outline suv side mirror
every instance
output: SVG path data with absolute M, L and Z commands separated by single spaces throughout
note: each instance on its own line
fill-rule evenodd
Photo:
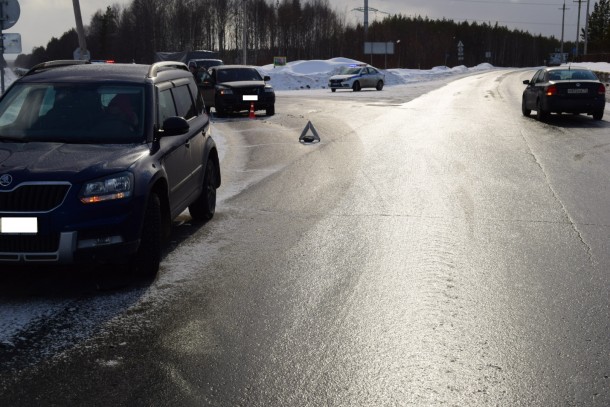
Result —
M 525 80 L 524 79 L 523 84 L 528 85 L 530 84 L 530 80 Z
M 172 136 L 184 134 L 188 132 L 190 128 L 190 126 L 186 119 L 176 116 L 174 117 L 170 117 L 166 119 L 163 123 L 163 128 L 162 126 L 163 131 L 161 134 L 164 136 Z
M 269 77 L 271 76 L 265 75 L 263 79 L 264 79 L 265 82 L 270 81 L 271 78 Z

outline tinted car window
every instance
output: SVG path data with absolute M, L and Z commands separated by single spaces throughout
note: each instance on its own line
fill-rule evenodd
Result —
M 198 88 L 196 84 L 192 84 L 191 83 L 190 88 L 191 95 L 194 95 L 195 101 L 196 114 L 198 114 L 202 112 L 204 108 L 204 102 L 201 93 Z
M 143 139 L 143 128 L 142 121 L 144 109 L 143 100 L 144 87 L 132 86 L 115 86 L 81 83 L 58 84 L 50 83 L 18 83 L 8 97 L 3 99 L 0 105 L 0 131 L 3 136 L 23 139 L 27 141 L 42 141 L 72 143 L 131 143 Z M 118 99 L 114 106 L 110 106 L 110 101 L 121 93 L 124 99 L 119 107 Z
M 196 116 L 196 109 L 189 90 L 186 84 L 182 86 L 179 86 L 173 89 L 172 90 L 175 99 L 177 111 L 177 115 L 182 117 L 188 120 L 189 119 Z
M 263 80 L 262 78 L 256 69 L 248 68 L 240 68 L 236 69 L 220 69 L 216 71 L 217 78 L 217 82 L 222 82 L 245 81 L 259 81 Z
M 167 118 L 176 116 L 176 111 L 172 95 L 170 89 L 166 89 L 159 93 L 159 123 L 163 123 Z

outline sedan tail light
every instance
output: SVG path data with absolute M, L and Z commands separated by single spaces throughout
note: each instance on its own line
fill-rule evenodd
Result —
M 606 89 L 604 85 L 602 84 L 600 84 L 598 88 L 598 94 L 601 95 L 605 95 L 606 91 Z
M 552 96 L 557 94 L 557 87 L 554 85 L 550 85 L 552 86 L 548 86 L 546 90 L 546 95 L 548 96 Z

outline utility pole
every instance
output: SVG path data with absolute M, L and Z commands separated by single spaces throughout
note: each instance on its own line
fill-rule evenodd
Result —
M 580 19 L 581 12 L 580 14 L 581 8 L 582 0 L 576 0 L 573 2 L 578 3 L 578 14 L 577 12 L 578 18 L 577 23 L 576 44 L 576 49 L 574 57 L 575 60 L 578 56 L 579 54 L 579 48 L 580 28 Z
M 367 38 L 368 30 L 368 9 L 369 11 L 368 4 L 368 0 L 364 0 L 364 29 L 365 41 L 367 41 L 368 37 Z
M 561 39 L 560 52 L 562 56 L 562 60 L 563 59 L 564 45 L 564 35 L 565 17 L 565 13 L 566 9 L 565 0 L 564 1 L 563 7 L 559 10 L 562 10 L 562 24 Z
M 247 0 L 243 0 L 243 18 L 242 16 L 243 24 L 242 41 L 243 53 L 242 57 L 243 65 L 247 65 L 247 25 L 246 20 L 247 8 Z
M 76 29 L 78 37 L 80 52 L 80 60 L 86 60 L 88 55 L 83 23 L 82 20 L 80 7 L 79 0 L 73 0 L 73 5 L 75 17 L 76 25 Z
M 583 54 L 586 55 L 587 55 L 588 51 L 588 29 L 589 17 L 590 17 L 589 13 L 589 9 L 590 1 L 588 0 L 587 1 L 586 17 L 585 24 L 585 35 L 584 50 Z

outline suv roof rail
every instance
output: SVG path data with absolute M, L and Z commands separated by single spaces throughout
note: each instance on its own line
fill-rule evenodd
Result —
M 25 76 L 47 69 L 61 67 L 76 65 L 90 64 L 90 61 L 82 60 L 55 60 L 53 61 L 49 61 L 38 64 L 33 67 L 26 72 L 24 76 Z
M 166 68 L 172 68 L 184 70 L 189 71 L 188 67 L 184 63 L 175 61 L 161 61 L 163 62 L 158 62 L 151 65 L 148 72 L 148 78 L 156 77 L 158 72 Z

